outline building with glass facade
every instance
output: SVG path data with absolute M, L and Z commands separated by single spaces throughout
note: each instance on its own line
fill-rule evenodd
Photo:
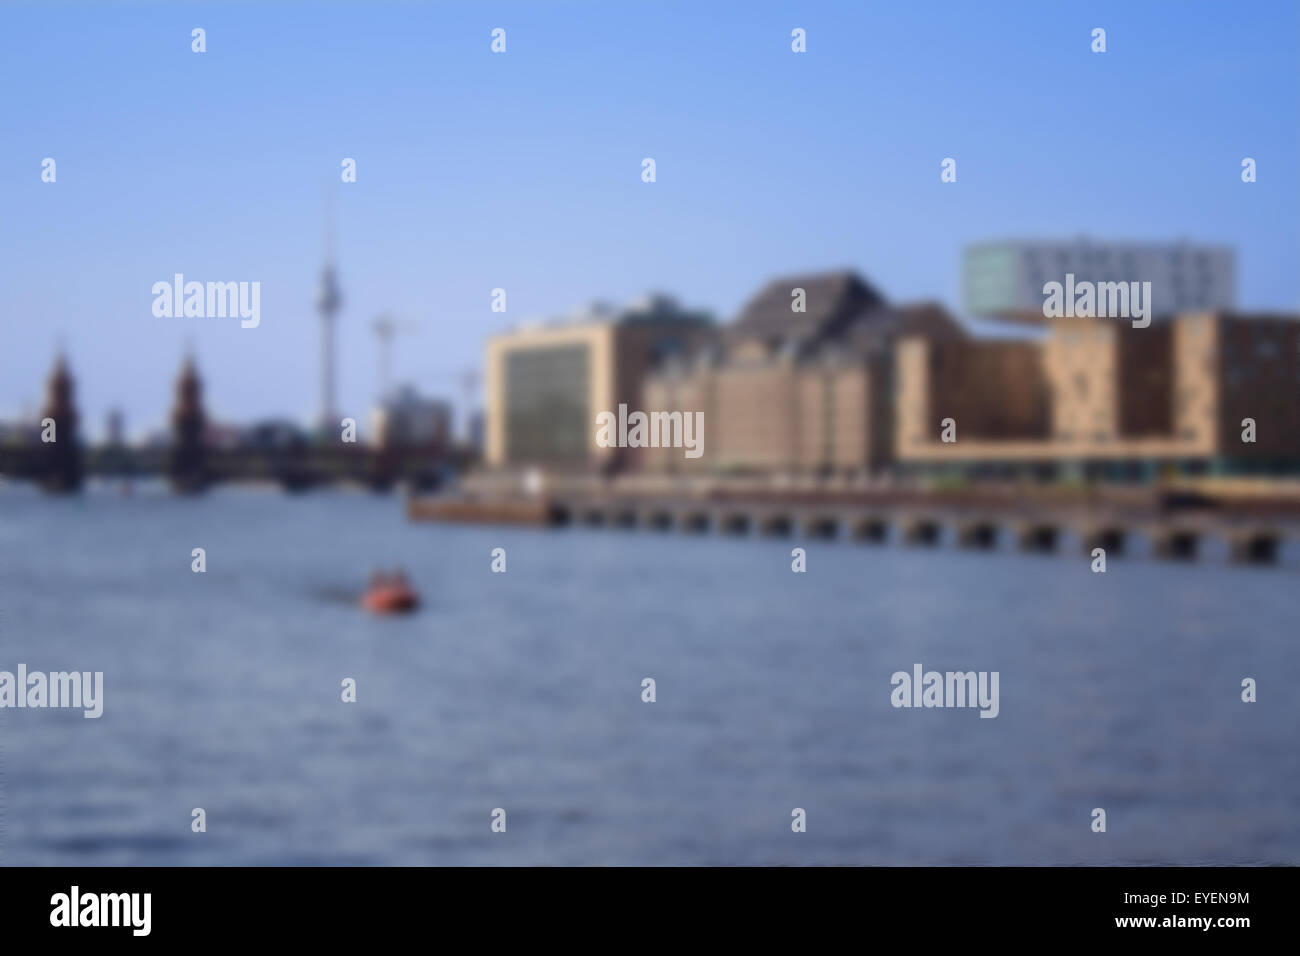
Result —
M 1158 319 L 1181 313 L 1231 310 L 1235 305 L 1235 255 L 1231 247 L 1181 242 L 1171 243 L 1106 242 L 1082 238 L 1071 241 L 1011 241 L 974 244 L 966 248 L 963 267 L 965 309 L 970 315 L 1043 323 L 1044 285 L 1050 282 L 1065 283 L 1067 275 L 1074 275 L 1074 283 L 1150 282 L 1153 313 Z
M 683 310 L 667 296 L 652 296 L 619 309 L 598 305 L 559 320 L 523 326 L 489 339 L 486 352 L 486 462 L 493 466 L 547 466 L 561 469 L 620 465 L 630 450 L 597 446 L 595 416 L 602 411 L 616 412 L 620 403 L 639 408 L 642 381 L 649 369 L 671 355 L 692 351 L 711 334 L 712 318 L 705 312 Z

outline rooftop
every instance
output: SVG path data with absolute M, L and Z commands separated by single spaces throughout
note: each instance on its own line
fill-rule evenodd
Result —
M 845 327 L 864 314 L 884 306 L 884 298 L 852 270 L 844 269 L 830 272 L 780 278 L 767 283 L 744 307 L 729 331 L 732 338 L 747 339 L 758 338 L 770 343 L 792 341 L 804 345 L 839 334 Z M 802 289 L 804 312 L 794 311 L 795 289 Z

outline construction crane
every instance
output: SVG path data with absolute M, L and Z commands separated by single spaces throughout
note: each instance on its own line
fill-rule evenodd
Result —
M 390 313 L 385 312 L 373 319 L 370 325 L 377 337 L 379 344 L 379 386 L 380 400 L 382 401 L 389 395 L 390 387 L 392 340 L 397 333 L 415 332 L 419 328 L 418 324 L 394 318 Z

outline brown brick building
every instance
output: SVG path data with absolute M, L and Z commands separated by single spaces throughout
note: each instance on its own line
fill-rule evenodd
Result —
M 939 341 L 963 340 L 964 330 L 939 306 L 931 304 L 894 308 L 852 271 L 782 278 L 767 284 L 744 308 L 736 321 L 719 333 L 709 348 L 683 361 L 664 366 L 646 379 L 642 396 L 645 409 L 703 411 L 707 428 L 703 457 L 689 461 L 674 449 L 643 449 L 635 460 L 648 471 L 701 471 L 713 473 L 863 474 L 879 470 L 892 460 L 894 420 L 893 344 L 903 334 Z
M 494 336 L 487 347 L 487 457 L 489 464 L 637 470 L 654 474 L 860 477 L 885 472 L 1031 473 L 1049 478 L 1062 472 L 1121 477 L 1150 476 L 1156 468 L 1222 472 L 1300 472 L 1300 316 L 1219 312 L 1159 318 L 1143 329 L 1118 319 L 1057 319 L 1025 333 L 1030 339 L 974 338 L 937 303 L 895 306 L 850 270 L 772 280 L 746 304 L 734 322 L 720 327 L 661 298 L 633 307 Z M 623 405 L 647 413 L 703 413 L 700 457 L 689 459 L 681 448 L 600 448 L 594 415 Z M 941 442 L 943 421 L 955 422 L 956 442 Z M 1254 419 L 1255 442 L 1242 441 L 1243 419 Z
M 1293 470 L 1300 466 L 1300 321 L 1284 315 L 1187 314 L 1143 328 L 1111 319 L 1063 319 L 1053 322 L 1044 341 L 1033 343 L 970 342 L 937 344 L 915 337 L 899 342 L 896 353 L 899 394 L 898 461 L 909 465 L 1166 463 L 1190 470 Z M 956 420 L 957 442 L 941 442 L 941 421 L 948 416 Z M 1242 441 L 1243 419 L 1254 419 L 1256 441 Z

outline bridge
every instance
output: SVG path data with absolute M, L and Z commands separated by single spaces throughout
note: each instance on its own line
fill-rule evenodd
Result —
M 10 480 L 27 480 L 41 483 L 52 490 L 74 490 L 84 476 L 126 480 L 167 477 L 181 491 L 198 491 L 212 484 L 247 481 L 271 481 L 292 492 L 335 483 L 359 484 L 381 492 L 401 483 L 423 490 L 437 489 L 449 474 L 468 465 L 470 453 L 459 449 L 442 450 L 386 448 L 350 443 L 203 450 L 180 470 L 171 448 L 98 445 L 80 449 L 79 461 L 69 466 L 68 459 L 53 460 L 44 446 L 30 443 L 18 446 L 0 447 L 0 474 Z

